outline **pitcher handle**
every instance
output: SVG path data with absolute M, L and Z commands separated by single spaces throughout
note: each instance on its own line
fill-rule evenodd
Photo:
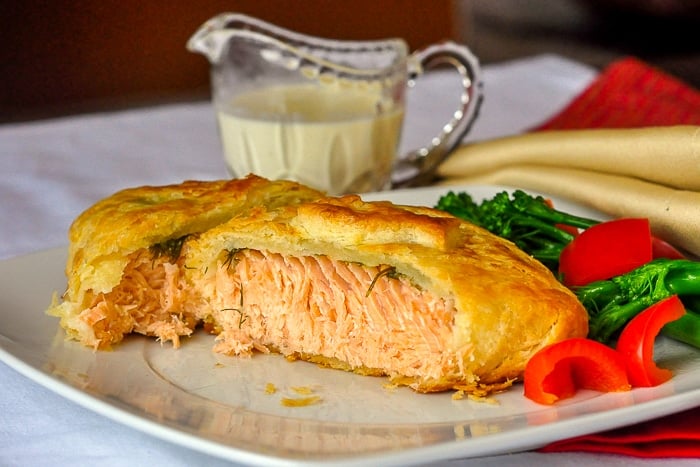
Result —
M 399 160 L 392 176 L 392 188 L 398 188 L 425 185 L 434 180 L 434 173 L 437 168 L 450 154 L 468 133 L 477 117 L 483 98 L 481 72 L 479 61 L 467 47 L 450 41 L 433 44 L 415 52 L 409 57 L 408 72 L 408 86 L 413 87 L 416 79 L 427 71 L 441 64 L 451 65 L 458 71 L 462 81 L 462 91 L 459 108 L 453 113 L 453 118 L 443 126 L 440 134 L 433 138 L 429 145 L 411 152 Z

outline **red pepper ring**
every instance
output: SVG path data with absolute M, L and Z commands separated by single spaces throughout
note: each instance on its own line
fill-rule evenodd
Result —
M 625 359 L 619 352 L 599 342 L 584 338 L 570 338 L 548 346 L 540 350 L 528 361 L 524 373 L 524 395 L 530 399 L 541 404 L 553 404 L 558 400 L 573 396 L 578 389 L 589 389 L 604 392 L 627 391 L 631 389 L 627 374 Z
M 625 357 L 627 364 L 627 370 L 629 381 L 636 387 L 649 387 L 658 385 L 670 379 L 673 375 L 670 370 L 658 367 L 654 360 L 654 345 L 656 337 L 664 325 L 683 316 L 685 312 L 685 307 L 677 295 L 673 295 L 656 303 L 635 316 L 625 327 L 621 333 L 616 346 L 618 352 Z

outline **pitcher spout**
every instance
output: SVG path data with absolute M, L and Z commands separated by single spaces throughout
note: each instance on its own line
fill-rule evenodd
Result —
M 207 21 L 191 36 L 186 45 L 187 50 L 204 55 L 212 65 L 220 62 L 223 50 L 230 39 L 236 32 L 228 26 L 232 15 L 220 15 Z

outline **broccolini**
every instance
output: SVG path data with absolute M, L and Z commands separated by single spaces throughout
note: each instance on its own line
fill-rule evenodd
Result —
M 700 262 L 684 259 L 674 259 L 658 258 L 626 274 L 572 289 L 589 312 L 589 337 L 604 343 L 610 343 L 627 323 L 640 312 L 657 302 L 677 293 L 686 308 L 686 314 L 678 320 L 667 324 L 662 331 L 667 336 L 694 346 L 700 348 Z
M 543 197 L 530 195 L 521 190 L 516 190 L 510 195 L 504 191 L 497 194 L 492 198 L 478 204 L 465 192 L 456 193 L 451 191 L 439 199 L 436 208 L 445 211 L 482 227 L 497 235 L 512 241 L 522 250 L 539 260 L 555 273 L 558 269 L 560 252 L 574 238 L 573 234 L 561 226 L 567 226 L 585 229 L 600 222 L 553 209 Z

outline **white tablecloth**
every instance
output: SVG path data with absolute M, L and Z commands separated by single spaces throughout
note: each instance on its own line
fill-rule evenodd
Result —
M 121 188 L 138 185 L 175 183 L 187 179 L 207 180 L 227 177 L 218 140 L 213 111 L 209 102 L 172 105 L 0 126 L 0 260 L 68 243 L 66 233 L 72 219 L 97 200 Z M 152 466 L 232 465 L 227 462 L 153 437 L 106 418 L 67 400 L 0 363 L 0 466 Z M 595 77 L 596 72 L 588 67 L 553 56 L 542 56 L 485 67 L 485 98 L 480 118 L 467 140 L 476 140 L 521 132 L 543 121 L 560 109 Z M 437 73 L 427 77 L 411 92 L 403 148 L 408 149 L 424 144 L 453 110 L 449 73 Z M 443 465 L 493 466 L 538 465 L 664 465 L 668 462 L 588 454 L 541 454 L 529 452 L 475 459 L 455 460 Z

